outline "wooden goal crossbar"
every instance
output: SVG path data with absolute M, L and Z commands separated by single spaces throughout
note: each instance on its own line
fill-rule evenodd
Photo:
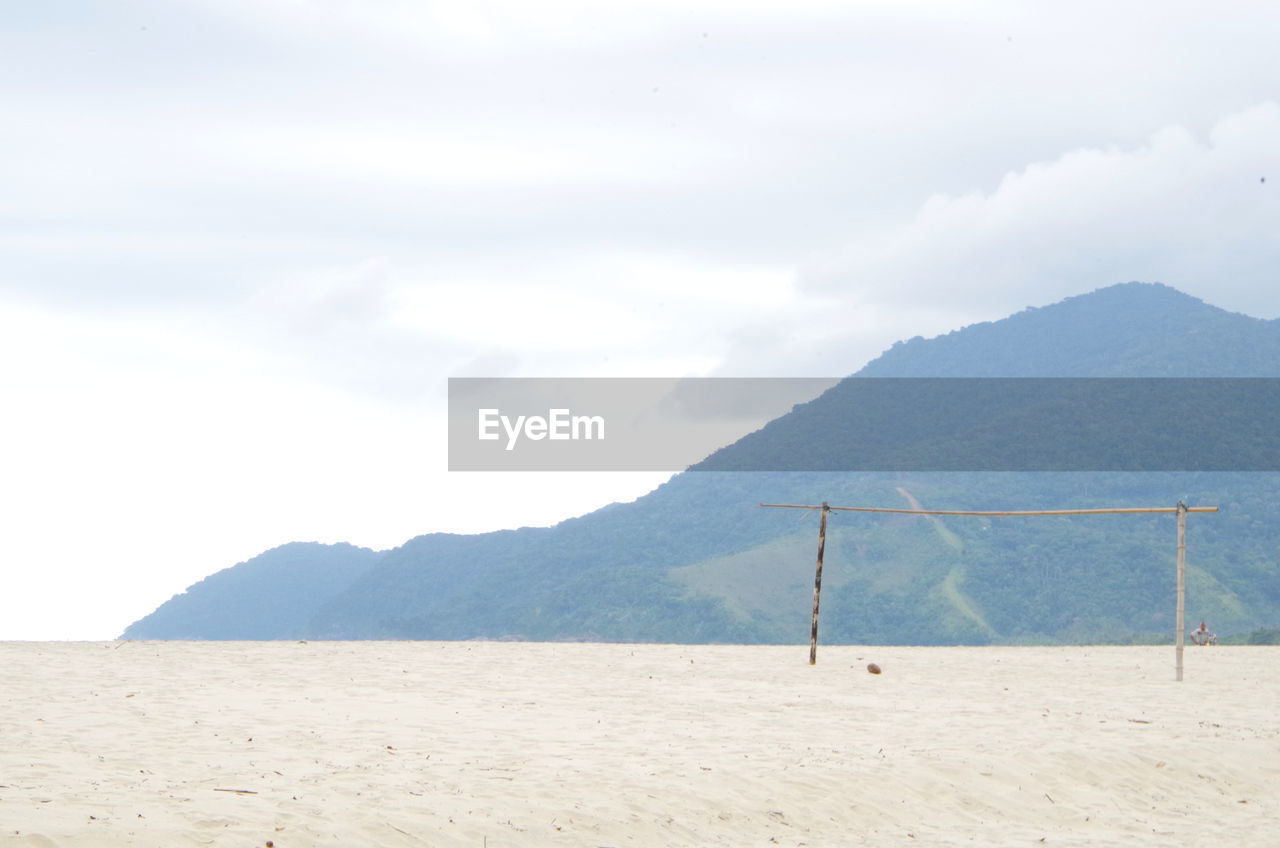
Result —
M 869 507 L 851 507 L 831 506 L 824 501 L 821 505 L 760 503 L 761 507 L 821 510 L 811 631 L 810 665 L 816 664 L 816 654 L 820 596 L 825 542 L 827 515 L 829 511 L 973 517 L 1031 517 L 1114 514 L 1177 514 L 1177 588 L 1175 658 L 1176 681 L 1183 681 L 1185 582 L 1185 518 L 1187 513 L 1217 513 L 1219 507 L 1189 507 L 1180 501 L 1176 507 L 1070 509 L 1051 510 L 933 510 Z
M 1066 509 L 1060 510 L 1010 510 L 988 511 L 950 510 L 918 510 L 894 508 L 864 507 L 848 507 L 817 505 L 783 504 L 769 504 L 761 503 L 761 507 L 811 509 L 824 509 L 839 511 L 931 515 L 974 516 L 1002 517 L 1011 516 L 1050 516 L 1107 514 L 1178 513 L 1179 507 L 1135 508 Z M 1219 512 L 1218 507 L 1185 507 L 1187 513 L 1197 513 Z

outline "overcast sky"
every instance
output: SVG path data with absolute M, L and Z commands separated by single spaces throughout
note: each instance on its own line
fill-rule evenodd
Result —
M 851 373 L 898 338 L 936 334 L 1121 281 L 1161 281 L 1228 309 L 1272 319 L 1280 309 L 1280 5 L 1255 3 L 993 2 L 435 2 L 383 0 L 46 0 L 5 5 L 0 30 L 0 639 L 107 639 L 198 579 L 289 540 L 343 541 L 385 549 L 419 534 L 545 524 L 647 491 L 667 476 L 447 474 L 443 412 L 448 376 L 835 376 Z

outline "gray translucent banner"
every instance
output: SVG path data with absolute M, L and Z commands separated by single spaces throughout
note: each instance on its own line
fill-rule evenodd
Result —
M 672 471 L 684 469 L 730 471 L 1280 471 L 1280 379 L 899 378 L 795 379 L 772 378 L 500 379 L 469 378 L 449 380 L 449 468 L 458 471 Z
M 448 382 L 449 467 L 451 471 L 676 471 L 684 469 L 837 384 L 836 378 L 450 378 Z

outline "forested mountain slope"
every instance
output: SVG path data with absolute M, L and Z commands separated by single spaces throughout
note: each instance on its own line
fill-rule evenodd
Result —
M 1233 472 L 1073 472 L 1069 473 L 760 471 L 686 471 L 634 503 L 616 504 L 558 525 L 473 535 L 430 534 L 378 554 L 347 546 L 286 546 L 208 578 L 128 628 L 125 638 L 492 638 L 634 640 L 681 642 L 795 642 L 807 640 L 817 519 L 801 511 L 761 509 L 762 502 L 980 509 L 1128 506 L 1218 505 L 1222 513 L 1190 517 L 1188 536 L 1188 616 L 1208 619 L 1222 635 L 1280 623 L 1280 474 Z M 823 600 L 823 640 L 836 642 L 943 644 L 1114 640 L 1173 630 L 1174 519 L 1169 516 L 1012 519 L 954 519 L 833 513 L 828 534 Z M 853 377 L 1280 377 L 1280 324 L 1223 311 L 1164 286 L 1130 282 L 940 336 L 897 343 Z M 847 381 L 719 453 L 724 469 L 771 454 L 771 468 L 788 469 L 788 435 L 820 419 L 822 438 L 838 446 L 851 417 L 843 403 Z

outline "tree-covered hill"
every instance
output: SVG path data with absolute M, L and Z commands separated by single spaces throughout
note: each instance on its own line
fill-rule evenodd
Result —
M 555 525 L 474 535 L 431 534 L 379 554 L 346 546 L 286 546 L 207 578 L 127 629 L 125 638 L 495 638 L 632 640 L 690 642 L 793 642 L 807 640 L 817 518 L 800 510 L 761 509 L 762 502 L 979 509 L 1126 506 L 1218 505 L 1222 513 L 1191 516 L 1188 533 L 1188 616 L 1208 619 L 1221 635 L 1275 627 L 1280 618 L 1280 475 L 1267 473 L 1163 472 L 1000 473 L 977 471 L 864 472 L 699 470 L 681 473 L 649 495 Z M 823 598 L 823 637 L 826 641 L 937 644 L 1119 640 L 1173 629 L 1174 519 L 1168 515 L 1016 519 L 954 519 L 833 513 L 829 526 Z M 1167 287 L 1130 282 L 934 338 L 899 342 L 855 377 L 1280 377 L 1280 324 L 1225 312 Z M 848 381 L 720 452 L 751 467 L 802 467 L 795 451 L 813 437 L 838 446 L 857 417 L 845 400 Z M 916 416 L 961 415 L 962 397 L 937 410 L 915 410 Z M 899 410 L 873 427 L 895 428 L 911 410 Z M 989 410 L 1006 423 L 1019 409 Z M 981 423 L 981 407 L 964 412 Z
M 303 630 L 322 607 L 344 591 L 379 560 L 380 553 L 346 544 L 330 545 L 292 542 L 270 550 L 246 562 L 220 571 L 191 586 L 129 629 L 157 633 L 153 638 L 188 639 L 274 639 Z
M 1026 309 L 1003 320 L 972 325 L 931 339 L 916 338 L 897 343 L 858 372 L 863 377 L 1276 377 L 1280 371 L 1280 324 L 1223 310 L 1162 284 L 1131 282 L 1068 298 L 1050 306 Z

